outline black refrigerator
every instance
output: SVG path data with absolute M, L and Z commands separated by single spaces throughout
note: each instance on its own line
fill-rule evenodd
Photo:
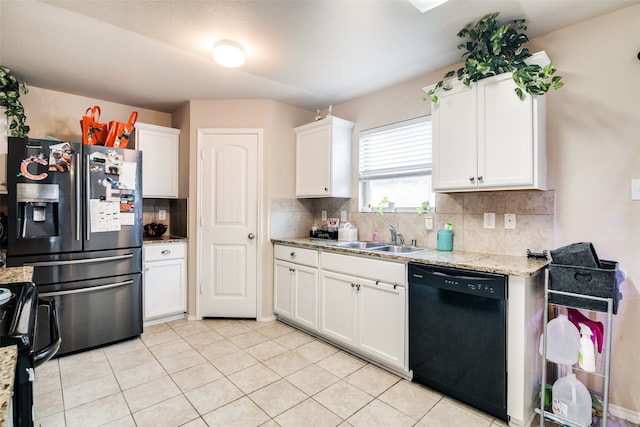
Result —
M 142 153 L 135 150 L 120 149 L 54 140 L 9 138 L 7 165 L 8 185 L 8 221 L 7 266 L 34 266 L 34 282 L 40 298 L 54 298 L 58 313 L 60 333 L 62 341 L 58 356 L 92 348 L 139 335 L 142 331 L 142 184 L 141 179 Z M 45 346 L 48 340 L 48 313 L 38 312 L 36 347 Z

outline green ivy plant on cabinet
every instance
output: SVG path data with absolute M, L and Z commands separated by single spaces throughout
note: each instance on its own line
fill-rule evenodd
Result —
M 8 67 L 0 65 L 0 194 L 7 194 L 7 172 L 6 167 L 8 147 L 8 136 L 24 138 L 28 137 L 29 127 L 26 123 L 26 117 L 23 105 L 20 100 L 20 95 L 28 93 L 28 87 L 26 82 L 18 80 L 14 73 Z

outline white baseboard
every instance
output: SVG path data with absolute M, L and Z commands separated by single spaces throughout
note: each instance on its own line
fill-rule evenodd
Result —
M 271 322 L 277 320 L 277 318 L 275 315 L 272 315 L 268 316 L 262 316 L 256 319 L 257 322 Z
M 186 314 L 182 313 L 178 314 L 172 315 L 164 317 L 162 317 L 150 320 L 144 321 L 143 326 L 149 326 L 160 323 L 169 322 L 173 320 L 184 319 Z
M 609 404 L 609 412 L 614 416 L 619 419 L 623 419 L 636 424 L 640 424 L 640 412 L 635 411 L 615 405 Z

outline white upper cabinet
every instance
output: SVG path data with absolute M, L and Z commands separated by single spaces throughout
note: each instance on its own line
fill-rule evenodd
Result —
M 432 103 L 433 145 L 433 187 L 435 191 L 448 192 L 481 190 L 546 189 L 546 147 L 545 96 L 533 96 L 526 94 L 525 100 L 519 100 L 514 91 L 516 86 L 511 73 L 506 73 L 473 83 L 468 87 L 458 83 L 449 91 L 441 91 L 438 103 Z
M 135 123 L 135 141 L 136 149 L 143 151 L 143 198 L 177 198 L 179 186 L 179 138 L 180 130 L 172 128 L 140 123 Z
M 324 119 L 295 128 L 296 138 L 296 197 L 301 198 L 328 197 L 351 197 L 351 136 L 354 123 L 335 117 L 331 116 Z

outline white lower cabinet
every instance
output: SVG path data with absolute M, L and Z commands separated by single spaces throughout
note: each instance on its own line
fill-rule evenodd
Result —
M 406 348 L 407 339 L 406 316 L 406 264 L 326 252 L 321 252 L 320 293 L 320 316 L 319 333 L 366 356 L 371 357 L 385 365 L 407 371 Z
M 357 295 L 355 286 L 357 281 L 355 277 L 328 271 L 322 271 L 320 290 L 321 318 L 320 331 L 328 337 L 343 344 L 352 345 L 356 345 L 356 299 Z
M 281 319 L 314 333 L 334 343 L 401 373 L 408 373 L 407 347 L 406 288 L 406 264 L 276 244 L 274 248 L 274 311 Z
M 358 290 L 358 342 L 361 348 L 375 357 L 385 360 L 401 368 L 404 368 L 405 346 L 405 319 L 406 287 L 395 284 L 384 283 L 360 278 L 358 281 L 361 286 Z
M 280 317 L 284 318 L 312 331 L 317 330 L 317 322 L 318 268 L 318 252 L 313 250 L 276 245 L 274 266 L 275 302 L 274 311 Z
M 186 296 L 187 282 L 186 259 L 186 243 L 181 242 L 173 243 L 159 243 L 147 244 L 143 246 L 144 262 L 144 320 L 148 321 L 181 314 L 186 312 Z

